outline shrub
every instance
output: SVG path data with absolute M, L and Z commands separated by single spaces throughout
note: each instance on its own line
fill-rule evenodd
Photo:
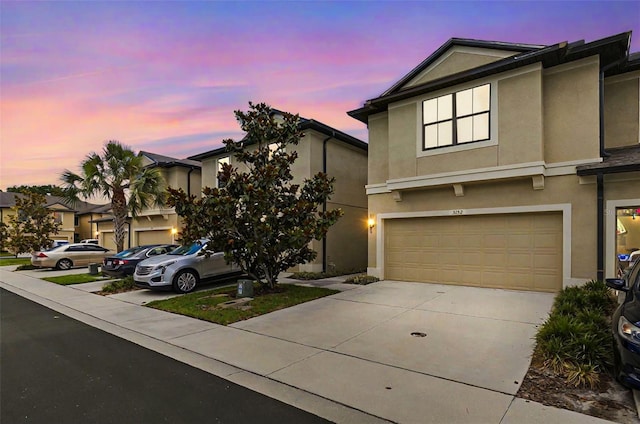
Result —
M 364 274 L 360 274 L 362 275 L 358 275 L 351 277 L 347 278 L 344 282 L 344 283 L 355 284 L 365 285 L 379 281 L 379 278 L 372 276 Z
M 565 375 L 570 384 L 593 387 L 598 381 L 597 373 L 610 369 L 612 362 L 612 353 L 610 349 L 610 316 L 616 305 L 616 300 L 603 282 L 591 281 L 582 286 L 565 288 L 557 296 L 550 316 L 541 327 L 536 335 L 537 349 L 543 357 L 545 366 Z
M 101 292 L 108 294 L 118 293 L 132 290 L 136 289 L 136 287 L 132 276 L 127 276 L 125 278 L 108 283 L 104 285 Z

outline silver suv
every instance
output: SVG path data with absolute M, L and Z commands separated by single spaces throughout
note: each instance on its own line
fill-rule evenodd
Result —
M 157 289 L 170 288 L 179 293 L 187 293 L 194 290 L 201 280 L 213 277 L 236 273 L 240 271 L 237 267 L 226 264 L 222 252 L 216 252 L 207 257 L 203 250 L 206 246 L 207 240 L 201 240 L 189 245 L 180 247 L 166 254 L 143 260 L 137 265 L 133 276 L 136 286 L 144 288 Z

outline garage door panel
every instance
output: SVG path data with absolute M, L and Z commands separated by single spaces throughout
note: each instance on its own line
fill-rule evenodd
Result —
M 527 252 L 523 253 L 508 253 L 507 265 L 512 269 L 519 268 L 523 268 L 527 269 L 531 268 L 532 264 L 532 254 Z
M 531 241 L 532 235 L 529 233 L 525 233 L 519 232 L 514 234 L 510 234 L 508 237 L 508 246 L 510 249 L 527 248 L 531 247 Z M 518 230 L 521 231 L 521 229 Z
M 138 245 L 159 244 L 167 244 L 171 243 L 171 233 L 167 230 L 150 230 L 146 231 L 139 231 L 137 235 L 138 237 Z
M 525 214 L 481 215 L 453 217 L 415 218 L 385 220 L 385 278 L 391 279 L 531 290 L 556 291 L 562 287 L 562 213 L 532 213 Z

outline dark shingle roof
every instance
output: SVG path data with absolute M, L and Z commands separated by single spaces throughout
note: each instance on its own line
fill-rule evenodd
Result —
M 201 169 L 201 163 L 198 161 L 192 160 L 188 158 L 186 159 L 178 159 L 167 156 L 144 151 L 139 152 L 154 162 L 155 165 L 161 167 L 169 167 L 178 166 Z
M 109 210 L 111 205 L 98 205 L 82 201 L 74 203 L 63 197 L 46 195 L 45 198 L 45 206 L 49 207 L 55 204 L 60 204 L 70 211 L 74 211 L 81 214 L 83 213 L 94 212 L 104 209 L 106 206 Z M 15 200 L 16 196 L 23 196 L 23 194 L 11 192 L 0 192 L 0 207 L 7 208 L 15 206 Z
M 361 140 L 316 120 L 299 117 L 299 129 L 302 131 L 309 129 L 314 130 L 343 142 L 357 148 L 367 151 L 368 149 L 368 144 Z M 188 157 L 191 159 L 200 161 L 207 158 L 223 154 L 227 151 L 225 146 Z M 281 115 L 284 113 L 277 109 L 272 109 L 273 114 Z
M 610 174 L 615 173 L 640 171 L 640 145 L 608 149 L 605 152 L 609 155 L 604 157 L 602 162 L 594 164 L 584 165 L 577 167 L 577 175 L 582 176 L 601 174 Z

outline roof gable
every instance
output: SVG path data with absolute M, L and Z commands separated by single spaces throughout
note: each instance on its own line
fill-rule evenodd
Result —
M 382 94 L 384 96 L 434 80 L 481 66 L 518 54 L 526 53 L 544 48 L 545 46 L 539 45 L 521 44 L 456 38 L 452 38 L 445 43 L 432 54 Z
M 581 40 L 573 43 L 563 42 L 545 47 L 533 46 L 529 52 L 523 52 L 477 67 L 445 76 L 406 88 L 405 84 L 417 76 L 443 54 L 437 52 L 412 71 L 379 97 L 367 100 L 362 107 L 348 112 L 348 115 L 367 124 L 369 116 L 387 111 L 389 104 L 460 84 L 530 65 L 536 63 L 540 63 L 544 69 L 592 56 L 599 56 L 599 63 L 601 71 L 606 77 L 623 72 L 629 72 L 640 67 L 640 62 L 629 55 L 629 51 L 631 32 L 626 32 L 588 43 Z

